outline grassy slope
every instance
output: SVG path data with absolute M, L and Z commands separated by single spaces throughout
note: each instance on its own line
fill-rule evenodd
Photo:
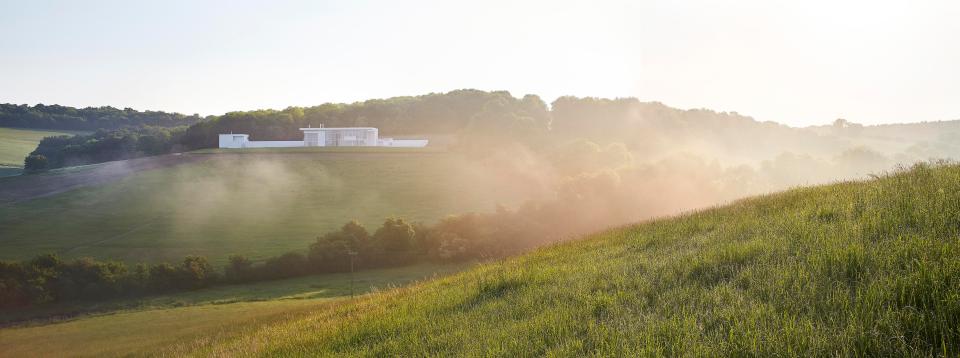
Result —
M 41 139 L 48 136 L 63 135 L 67 135 L 72 133 L 61 131 L 52 131 L 25 129 L 0 128 L 0 176 L 13 175 L 18 175 L 23 166 L 23 161 L 26 156 L 36 148 Z
M 450 214 L 472 211 L 492 211 L 497 202 L 510 203 L 518 197 L 508 192 L 474 184 L 472 179 L 482 175 L 452 154 L 436 153 L 305 153 L 301 154 L 269 154 L 219 155 L 210 160 L 137 173 L 118 181 L 0 207 L 0 259 L 24 259 L 42 252 L 56 252 L 67 257 L 87 256 L 135 261 L 178 260 L 189 254 L 206 255 L 216 263 L 222 263 L 228 254 L 237 253 L 263 258 L 292 250 L 302 251 L 320 234 L 338 227 L 352 219 L 358 219 L 373 232 L 387 216 L 396 215 L 412 220 L 433 221 Z
M 0 356 L 33 356 L 108 355 L 156 351 L 178 342 L 191 341 L 198 335 L 232 335 L 264 324 L 298 318 L 327 306 L 333 299 L 350 295 L 350 274 L 327 274 L 278 281 L 232 286 L 226 286 L 128 301 L 104 303 L 99 305 L 102 312 L 59 323 L 45 324 L 39 321 L 24 327 L 0 329 Z M 366 271 L 355 274 L 354 285 L 358 294 L 405 284 L 440 274 L 452 273 L 467 266 L 462 264 L 420 265 L 402 268 Z M 70 307 L 46 308 L 47 313 Z
M 923 167 L 874 181 L 805 188 L 743 201 L 724 207 L 605 232 L 584 240 L 542 249 L 524 256 L 419 285 L 370 295 L 356 302 L 334 305 L 283 321 L 247 327 L 235 334 L 205 334 L 169 348 L 166 353 L 294 355 L 330 354 L 391 356 L 406 355 L 485 355 L 508 356 L 547 355 L 663 355 L 718 356 L 743 355 L 960 355 L 960 166 L 934 168 Z

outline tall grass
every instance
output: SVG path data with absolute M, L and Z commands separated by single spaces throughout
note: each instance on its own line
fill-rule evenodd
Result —
M 297 319 L 253 330 L 244 335 L 204 341 L 202 347 L 187 341 L 168 352 L 222 355 L 251 354 L 414 356 L 433 355 L 551 356 L 592 355 L 643 356 L 677 355 L 696 356 L 958 356 L 960 347 L 960 166 L 943 163 L 928 163 L 890 173 L 875 180 L 798 189 L 742 201 L 726 206 L 601 233 L 585 240 L 548 247 L 522 257 L 486 265 L 455 276 L 369 296 Z

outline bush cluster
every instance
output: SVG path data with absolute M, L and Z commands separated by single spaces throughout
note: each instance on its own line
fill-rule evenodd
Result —
M 124 262 L 100 261 L 89 258 L 82 258 L 71 261 L 65 261 L 53 254 L 44 254 L 27 261 L 17 262 L 0 261 L 0 307 L 6 308 L 48 303 L 78 300 L 92 300 L 166 292 L 206 287 L 220 281 L 220 275 L 204 257 L 196 256 L 187 256 L 178 266 L 165 263 L 153 265 L 139 264 L 129 268 Z
M 461 261 L 505 256 L 551 240 L 519 212 L 501 210 L 495 213 L 450 216 L 433 225 L 409 222 L 401 218 L 389 218 L 372 234 L 357 221 L 348 222 L 339 229 L 319 236 L 307 249 L 306 253 L 290 252 L 258 262 L 241 255 L 231 255 L 222 271 L 215 268 L 203 256 L 187 256 L 178 264 L 161 263 L 150 265 L 141 263 L 131 266 L 119 261 L 98 261 L 87 257 L 66 261 L 54 254 L 45 254 L 26 261 L 0 261 L 0 308 L 18 307 L 59 302 L 129 297 L 196 289 L 218 284 L 241 283 L 288 278 L 310 274 L 402 266 L 418 262 L 439 261 Z M 526 224 L 519 224 L 519 220 L 526 220 Z
M 159 155 L 178 151 L 183 147 L 178 144 L 187 127 L 149 127 L 127 128 L 112 130 L 100 130 L 88 135 L 62 136 L 46 137 L 39 143 L 38 147 L 25 158 L 25 169 L 29 172 L 34 172 L 68 166 L 82 165 L 117 160 L 132 159 L 137 157 Z

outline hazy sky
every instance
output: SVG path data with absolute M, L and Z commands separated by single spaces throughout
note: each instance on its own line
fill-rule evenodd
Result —
M 340 102 L 470 88 L 539 94 L 548 102 L 562 95 L 613 97 L 632 96 L 681 108 L 711 108 L 795 125 L 822 124 L 839 117 L 865 123 L 960 119 L 960 1 L 776 1 L 764 0 L 718 1 L 379 1 L 80 1 L 0 0 L 0 102 L 59 104 L 75 106 L 107 105 L 216 115 L 228 111 Z

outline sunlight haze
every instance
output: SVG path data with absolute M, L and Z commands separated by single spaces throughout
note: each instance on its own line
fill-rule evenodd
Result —
M 440 1 L 381 2 L 369 1 L 175 1 L 165 2 L 89 1 L 0 1 L 0 102 L 126 107 L 208 115 L 240 110 L 305 106 L 472 88 L 509 91 L 518 97 L 531 92 L 550 102 L 560 96 L 633 97 L 681 108 L 710 108 L 798 126 L 826 124 L 839 117 L 866 124 L 960 119 L 960 20 L 960 3 L 953 1 L 698 1 L 462 2 Z

